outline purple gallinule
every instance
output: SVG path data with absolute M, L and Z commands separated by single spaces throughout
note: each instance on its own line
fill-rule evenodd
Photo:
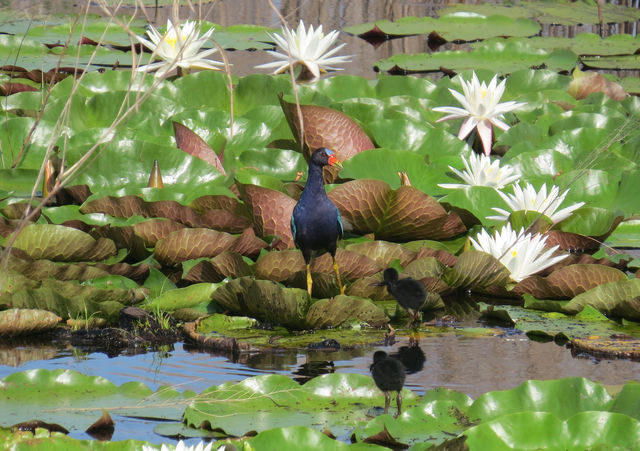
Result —
M 333 266 L 341 294 L 345 294 L 335 256 L 337 248 L 337 241 L 343 236 L 343 229 L 340 214 L 337 208 L 328 197 L 325 190 L 322 170 L 324 166 L 329 165 L 341 167 L 340 163 L 333 152 L 326 148 L 319 148 L 311 155 L 307 182 L 299 200 L 294 209 L 291 220 L 291 229 L 295 244 L 302 252 L 306 264 L 307 282 L 307 291 L 311 297 L 313 283 L 310 270 L 310 264 L 311 258 L 329 252 L 333 259 Z
M 420 313 L 420 309 L 423 305 L 426 299 L 427 293 L 422 283 L 409 277 L 403 279 L 399 279 L 397 270 L 393 268 L 386 268 L 383 274 L 384 281 L 372 284 L 378 286 L 386 286 L 388 291 L 409 314 L 409 321 L 405 327 L 410 327 L 418 318 Z
M 387 415 L 390 403 L 390 391 L 397 391 L 397 413 L 396 417 L 401 414 L 401 406 L 402 402 L 401 391 L 404 385 L 405 379 L 405 371 L 403 365 L 398 359 L 388 356 L 386 352 L 382 351 L 375 351 L 373 358 L 373 362 L 370 368 L 374 381 L 379 389 L 384 392 L 385 398 L 385 406 L 384 413 Z

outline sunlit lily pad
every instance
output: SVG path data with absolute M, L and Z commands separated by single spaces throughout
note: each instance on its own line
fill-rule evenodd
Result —
M 327 107 L 312 105 L 301 105 L 304 128 L 304 144 L 303 149 L 307 160 L 315 149 L 322 147 L 327 147 L 335 152 L 339 161 L 345 160 L 362 151 L 374 148 L 372 141 L 357 123 L 344 113 Z M 297 109 L 295 105 L 281 100 L 281 104 L 293 133 L 297 141 L 300 128 L 299 120 L 297 114 Z
M 282 248 L 293 247 L 293 238 L 291 234 L 291 218 L 296 202 L 294 199 L 281 192 L 259 186 L 247 184 L 237 184 L 238 188 L 245 203 L 248 207 L 253 219 L 254 228 L 258 236 L 265 237 L 269 235 L 274 235 L 283 241 L 281 245 L 275 247 Z
M 275 282 L 264 280 L 255 280 L 250 277 L 242 277 L 233 280 L 220 287 L 213 293 L 212 298 L 215 302 L 232 313 L 244 315 L 249 315 L 261 320 L 294 328 L 300 328 L 304 326 L 304 319 L 308 309 L 309 297 L 305 290 L 292 288 L 286 288 Z
M 371 326 L 378 327 L 382 326 L 389 322 L 383 310 L 367 299 L 341 295 L 329 299 L 324 299 L 314 302 L 309 309 L 306 316 L 306 323 L 309 328 L 316 329 L 330 327 L 337 327 L 346 322 L 350 322 L 356 320 L 366 323 Z
M 327 428 L 337 435 L 342 435 L 360 421 L 367 421 L 367 411 L 385 400 L 370 377 L 356 374 L 329 374 L 315 378 L 306 384 L 301 386 L 286 376 L 278 375 L 266 375 L 247 379 L 235 385 L 225 384 L 207 389 L 190 404 L 185 411 L 185 423 L 190 426 L 212 430 L 218 429 L 230 435 L 241 436 L 250 431 L 260 432 L 276 427 L 307 426 L 321 431 Z M 408 390 L 403 391 L 405 405 L 410 406 L 416 402 L 416 397 Z M 322 417 L 317 416 L 322 411 Z
M 0 336 L 9 337 L 23 334 L 36 333 L 52 329 L 57 325 L 61 318 L 51 312 L 43 310 L 21 309 L 11 309 L 0 311 Z
M 7 425 L 34 419 L 60 424 L 72 431 L 84 431 L 99 418 L 103 409 L 107 409 L 113 415 L 133 415 L 145 417 L 178 420 L 186 403 L 184 397 L 175 390 L 166 387 L 155 393 L 141 382 L 128 382 L 118 387 L 102 377 L 89 376 L 70 370 L 50 370 L 37 369 L 13 374 L 0 381 L 0 424 Z M 42 396 L 42 390 L 46 390 L 47 396 Z
M 203 257 L 214 257 L 225 251 L 234 251 L 247 255 L 257 255 L 262 248 L 266 247 L 266 243 L 259 241 L 252 241 L 253 246 L 246 246 L 251 243 L 243 239 L 244 235 L 236 236 L 214 230 L 201 228 L 185 228 L 173 232 L 156 243 L 155 256 L 158 260 L 166 264 L 173 265 L 188 260 Z
M 14 246 L 25 251 L 34 259 L 48 259 L 58 261 L 85 261 L 89 260 L 96 261 L 104 260 L 117 252 L 113 241 L 103 238 L 96 240 L 89 235 L 79 230 L 63 226 L 47 224 L 34 224 L 25 227 L 14 242 Z
M 610 282 L 627 280 L 626 276 L 623 272 L 613 268 L 601 265 L 571 265 L 560 268 L 544 278 L 537 275 L 533 275 L 521 281 L 513 288 L 513 292 L 521 295 L 525 293 L 528 293 L 535 297 L 545 299 L 570 299 L 577 295 L 597 286 Z
M 580 312 L 588 304 L 606 314 L 633 320 L 640 320 L 640 279 L 635 278 L 633 279 L 607 283 L 597 286 L 575 297 L 564 307 L 567 312 L 574 314 Z
M 328 194 L 330 198 L 338 208 L 342 216 L 360 233 L 375 233 L 377 238 L 391 240 L 446 239 L 464 233 L 466 229 L 456 214 L 447 213 L 437 201 L 426 194 L 410 186 L 403 186 L 394 191 L 383 181 L 371 180 L 356 180 L 339 185 Z

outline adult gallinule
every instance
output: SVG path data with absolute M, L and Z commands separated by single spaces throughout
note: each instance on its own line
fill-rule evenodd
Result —
M 405 373 L 403 365 L 399 360 L 392 357 L 387 356 L 386 352 L 382 351 L 375 351 L 373 358 L 373 362 L 370 367 L 373 378 L 378 388 L 385 393 L 385 405 L 384 414 L 388 413 L 390 402 L 390 391 L 397 391 L 397 413 L 396 417 L 401 414 L 401 404 L 402 402 L 401 393 L 405 380 Z
M 341 166 L 334 153 L 326 148 L 319 148 L 313 152 L 310 159 L 308 177 L 305 187 L 300 198 L 293 211 L 291 222 L 291 229 L 295 244 L 302 252 L 306 264 L 307 280 L 307 292 L 311 295 L 313 285 L 310 269 L 310 258 L 329 252 L 333 259 L 333 266 L 341 294 L 344 294 L 344 288 L 342 284 L 338 266 L 335 257 L 338 239 L 342 237 L 343 229 L 339 211 L 328 197 L 325 190 L 322 169 L 325 165 Z
M 419 317 L 420 309 L 425 302 L 427 293 L 422 283 L 409 277 L 403 279 L 399 279 L 397 270 L 393 268 L 386 268 L 383 274 L 384 282 L 371 284 L 378 286 L 386 286 L 389 293 L 397 300 L 400 305 L 408 311 L 410 317 L 406 327 L 410 327 Z

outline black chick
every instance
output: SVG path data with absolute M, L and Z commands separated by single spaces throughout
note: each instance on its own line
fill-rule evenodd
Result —
M 401 406 L 402 402 L 401 391 L 404 385 L 405 379 L 405 373 L 404 368 L 401 362 L 393 357 L 389 357 L 384 351 L 375 351 L 373 358 L 373 362 L 370 367 L 373 378 L 378 388 L 385 393 L 385 405 L 384 414 L 388 413 L 390 402 L 390 391 L 397 391 L 397 413 L 396 417 L 401 414 Z
M 408 311 L 410 317 L 406 327 L 411 327 L 414 322 L 419 319 L 420 309 L 424 304 L 427 294 L 425 289 L 422 283 L 409 277 L 403 279 L 399 279 L 397 270 L 393 268 L 386 268 L 383 274 L 384 282 L 371 284 L 378 286 L 386 286 L 389 293 L 397 300 L 400 305 Z

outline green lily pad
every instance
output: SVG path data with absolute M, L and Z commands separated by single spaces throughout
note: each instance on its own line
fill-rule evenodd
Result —
M 0 424 L 11 425 L 21 422 L 35 419 L 59 424 L 72 431 L 84 431 L 99 418 L 103 409 L 108 410 L 113 414 L 139 416 L 151 418 L 179 420 L 189 394 L 180 395 L 177 391 L 164 387 L 156 393 L 140 382 L 128 382 L 118 387 L 104 378 L 97 376 L 88 376 L 72 370 L 48 370 L 38 369 L 11 374 L 0 381 L 1 392 L 0 397 Z M 43 390 L 48 396 L 42 396 Z
M 244 315 L 250 315 L 261 320 L 294 328 L 300 328 L 304 326 L 304 319 L 308 309 L 309 297 L 305 290 L 293 288 L 286 288 L 277 283 L 265 280 L 256 280 L 250 277 L 239 277 L 219 287 L 213 292 L 212 300 L 232 313 Z
M 360 421 L 366 421 L 368 410 L 384 401 L 383 396 L 378 390 L 370 377 L 356 374 L 327 374 L 316 378 L 301 386 L 286 376 L 278 375 L 269 375 L 253 377 L 234 385 L 225 384 L 207 389 L 188 406 L 184 415 L 185 422 L 188 426 L 211 430 L 218 429 L 230 435 L 241 436 L 250 431 L 259 432 L 278 427 L 307 426 L 321 431 L 327 428 L 337 435 L 341 435 L 347 432 Z M 414 405 L 417 399 L 413 393 L 405 389 L 403 393 L 404 402 L 409 406 Z
M 442 16 L 438 18 L 426 17 L 403 17 L 394 22 L 383 20 L 364 24 L 345 27 L 342 31 L 363 37 L 375 36 L 377 38 L 403 36 L 434 33 L 445 41 L 470 41 L 484 39 L 496 36 L 531 36 L 537 34 L 541 28 L 538 23 L 528 19 L 513 19 L 508 17 L 495 15 L 487 16 L 452 14 Z

